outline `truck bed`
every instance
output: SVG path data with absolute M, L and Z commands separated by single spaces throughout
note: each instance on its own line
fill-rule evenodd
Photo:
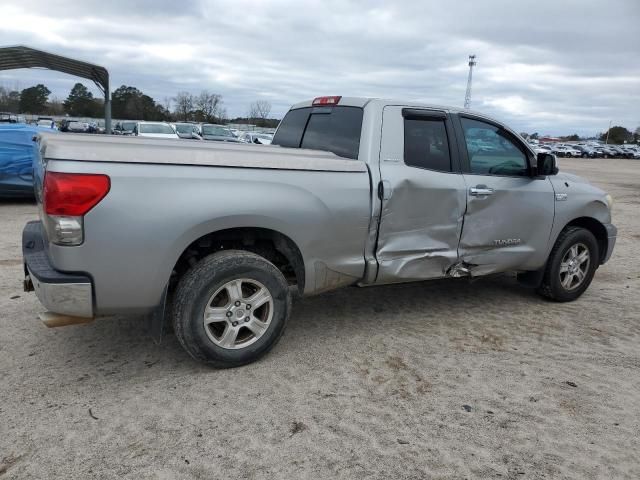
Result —
M 40 139 L 42 157 L 48 160 L 63 160 L 148 164 L 161 164 L 275 169 L 344 172 L 364 172 L 368 169 L 363 162 L 341 158 L 332 153 L 312 150 L 283 148 L 278 146 L 241 144 L 209 141 L 156 139 L 139 137 L 113 136 L 103 136 L 87 134 L 41 134 Z
M 189 246 L 215 232 L 233 233 L 239 229 L 256 229 L 262 232 L 274 232 L 290 240 L 300 252 L 304 267 L 304 294 L 311 294 L 359 281 L 363 276 L 365 263 L 363 254 L 370 224 L 371 182 L 365 162 L 343 159 L 331 153 L 288 148 L 201 141 L 152 139 L 73 134 L 40 136 L 42 162 L 36 170 L 36 197 L 41 201 L 44 172 L 105 174 L 110 178 L 110 192 L 83 217 L 84 240 L 81 245 L 70 247 L 47 243 L 46 253 L 53 269 L 63 272 L 86 272 L 91 274 L 96 314 L 148 311 L 158 304 L 175 265 Z

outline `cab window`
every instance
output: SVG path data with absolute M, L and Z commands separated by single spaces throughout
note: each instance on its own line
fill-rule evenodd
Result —
M 421 168 L 445 172 L 451 172 L 451 159 L 448 144 L 448 140 L 444 120 L 440 119 L 421 119 L 405 118 L 404 123 L 404 160 L 406 165 Z
M 463 117 L 461 120 L 472 174 L 485 175 L 518 176 L 527 176 L 529 171 L 527 157 L 518 145 L 511 139 L 509 134 L 498 127 L 482 121 Z

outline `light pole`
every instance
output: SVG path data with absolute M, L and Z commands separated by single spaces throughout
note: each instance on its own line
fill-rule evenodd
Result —
M 608 144 L 608 140 L 611 127 L 612 121 L 611 119 L 609 125 L 607 132 L 605 144 Z
M 469 55 L 469 60 L 468 64 L 469 66 L 469 70 L 467 86 L 464 104 L 464 109 L 469 109 L 471 101 L 472 81 L 472 74 L 473 68 L 476 64 L 475 57 L 476 59 L 476 55 Z

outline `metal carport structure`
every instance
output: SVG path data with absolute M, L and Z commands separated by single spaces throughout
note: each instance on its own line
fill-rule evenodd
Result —
M 6 70 L 26 68 L 45 68 L 92 80 L 104 96 L 105 122 L 105 132 L 111 133 L 111 102 L 109 86 L 109 74 L 106 68 L 96 65 L 24 46 L 0 47 L 0 70 Z

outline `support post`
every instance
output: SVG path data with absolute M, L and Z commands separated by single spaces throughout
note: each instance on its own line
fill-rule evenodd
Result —
M 105 134 L 112 134 L 111 121 L 111 99 L 109 83 L 108 81 L 105 86 L 105 94 L 104 92 L 105 98 L 104 104 L 105 112 Z

